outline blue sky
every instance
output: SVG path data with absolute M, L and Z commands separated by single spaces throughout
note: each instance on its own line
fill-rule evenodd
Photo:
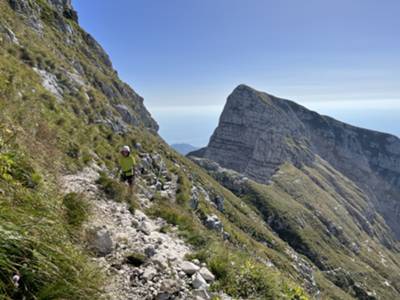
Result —
M 337 0 L 333 1 L 311 0 L 190 0 L 72 0 L 79 14 L 81 25 L 98 40 L 109 54 L 121 78 L 128 83 L 145 98 L 145 104 L 161 126 L 160 133 L 168 142 L 187 142 L 197 145 L 204 145 L 215 127 L 227 96 L 238 84 L 243 83 L 284 98 L 289 98 L 319 112 L 359 126 L 390 132 L 400 136 L 400 17 L 400 0 Z

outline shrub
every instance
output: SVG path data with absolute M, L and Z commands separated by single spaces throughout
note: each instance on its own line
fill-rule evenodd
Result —
M 20 58 L 22 61 L 30 66 L 34 67 L 35 65 L 35 60 L 31 51 L 25 48 L 20 47 Z
M 2 179 L 8 181 L 12 180 L 11 171 L 14 164 L 14 162 L 13 160 L 8 153 L 0 153 L 0 179 Z
M 30 188 L 34 188 L 38 186 L 41 181 L 41 177 L 31 166 L 24 157 L 13 152 L 8 152 L 4 153 L 0 153 L 0 179 L 2 179 L 10 182 L 14 180 L 20 182 L 24 186 Z
M 126 256 L 126 262 L 136 267 L 138 267 L 145 263 L 146 261 L 147 260 L 145 255 L 139 253 L 133 252 Z
M 209 233 L 202 229 L 202 225 L 198 223 L 191 213 L 187 211 L 172 203 L 168 203 L 164 200 L 159 200 L 159 202 L 155 204 L 149 209 L 148 213 L 153 216 L 161 217 L 162 218 L 172 225 L 178 226 L 180 231 L 180 235 L 189 243 L 196 247 L 204 246 L 208 244 L 210 239 Z
M 76 193 L 70 193 L 65 195 L 63 199 L 63 204 L 66 210 L 66 219 L 68 224 L 75 228 L 78 228 L 86 221 L 88 217 L 89 205 L 86 201 L 82 196 Z
M 66 153 L 69 157 L 74 158 L 79 158 L 80 154 L 80 148 L 78 144 L 74 142 L 70 142 L 67 146 L 66 151 Z
M 84 165 L 89 165 L 89 164 L 92 160 L 92 156 L 90 152 L 88 151 L 90 150 L 85 149 L 83 151 L 82 149 L 81 159 Z
M 99 296 L 97 286 L 100 284 L 98 275 L 98 271 L 89 266 L 84 255 L 78 251 L 69 243 L 62 239 L 62 234 L 58 237 L 52 236 L 48 236 L 49 227 L 41 228 L 31 223 L 34 233 L 24 232 L 22 228 L 3 221 L 0 227 L 0 288 L 3 299 L 94 299 Z M 17 272 L 20 276 L 20 280 L 18 289 L 13 286 L 12 278 Z
M 179 172 L 178 174 L 178 178 L 177 182 L 178 186 L 176 194 L 176 199 L 177 203 L 181 205 L 185 205 L 189 202 L 191 194 L 191 183 L 187 177 L 183 172 Z
M 288 286 L 286 289 L 285 294 L 286 294 L 288 299 L 293 300 L 307 300 L 309 299 L 307 295 L 305 294 L 304 290 L 299 287 L 292 287 Z
M 117 202 L 127 202 L 130 213 L 134 213 L 134 211 L 137 206 L 138 200 L 137 202 L 136 196 L 127 185 L 107 176 L 105 173 L 101 173 L 99 178 L 96 183 L 97 183 L 107 196 Z

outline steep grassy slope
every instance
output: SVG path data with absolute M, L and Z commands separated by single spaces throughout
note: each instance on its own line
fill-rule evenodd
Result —
M 223 290 L 236 297 L 263 299 L 308 299 L 300 284 L 313 293 L 322 288 L 337 299 L 345 299 L 340 289 L 329 287 L 329 283 L 322 275 L 316 286 L 309 275 L 300 270 L 299 265 L 309 263 L 298 255 L 266 226 L 263 219 L 238 198 L 220 185 L 194 164 L 169 148 L 156 134 L 157 125 L 143 106 L 142 99 L 119 79 L 106 55 L 98 44 L 78 26 L 76 15 L 68 1 L 22 0 L 0 1 L 0 212 L 0 299 L 98 299 L 102 293 L 102 274 L 90 261 L 90 254 L 83 246 L 80 233 L 80 225 L 88 212 L 79 195 L 64 195 L 58 184 L 58 178 L 67 173 L 73 173 L 89 165 L 101 165 L 107 172 L 101 183 L 119 201 L 132 201 L 133 197 L 126 198 L 126 190 L 112 178 L 116 167 L 118 147 L 123 144 L 135 145 L 140 142 L 143 153 L 159 153 L 168 166 L 168 174 L 178 176 L 179 186 L 176 201 L 155 197 L 154 204 L 147 213 L 165 218 L 169 223 L 179 226 L 180 234 L 195 248 L 195 256 L 209 263 L 217 277 L 214 289 Z M 215 213 L 223 223 L 224 233 L 205 227 L 205 218 Z M 196 207 L 190 205 L 193 195 L 193 187 L 200 191 Z M 223 199 L 224 209 L 220 212 L 212 200 Z M 19 287 L 13 283 L 14 274 L 20 276 Z
M 315 169 L 311 168 L 301 171 L 290 165 L 284 165 L 274 178 L 272 185 L 268 186 L 252 183 L 250 188 L 251 192 L 244 197 L 260 210 L 273 230 L 277 232 L 280 237 L 285 240 L 295 249 L 309 258 L 330 280 L 353 296 L 361 299 L 379 297 L 383 299 L 392 299 L 398 297 L 399 292 L 398 279 L 398 273 L 400 258 L 397 246 L 388 233 L 388 229 L 380 216 L 376 217 L 374 224 L 369 225 L 362 213 L 367 205 L 365 197 L 355 185 L 338 173 L 333 171 L 326 165 L 320 165 Z M 387 248 L 381 241 L 387 241 Z

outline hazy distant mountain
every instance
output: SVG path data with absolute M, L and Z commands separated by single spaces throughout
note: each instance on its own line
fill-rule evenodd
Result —
M 192 145 L 185 143 L 174 143 L 176 144 L 172 144 L 171 147 L 181 154 L 184 155 L 188 154 L 190 152 L 195 151 L 199 149 L 199 147 L 196 147 Z

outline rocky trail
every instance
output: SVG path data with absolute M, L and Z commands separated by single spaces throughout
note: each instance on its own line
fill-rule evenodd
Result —
M 189 262 L 185 260 L 185 255 L 191 252 L 190 246 L 178 237 L 176 227 L 166 233 L 159 231 L 167 223 L 161 218 L 151 219 L 143 211 L 136 209 L 132 215 L 126 203 L 118 203 L 106 197 L 96 184 L 100 169 L 91 166 L 76 174 L 64 176 L 60 182 L 66 194 L 72 192 L 83 194 L 90 204 L 91 208 L 90 218 L 84 229 L 88 248 L 97 255 L 93 259 L 104 270 L 106 275 L 105 298 L 114 299 L 156 299 L 160 300 L 175 299 L 211 299 L 208 289 L 210 283 L 214 280 L 214 276 L 206 267 L 198 261 Z M 145 192 L 137 195 L 141 206 L 146 208 L 151 204 Z M 172 194 L 177 189 L 172 180 L 167 193 Z M 139 182 L 141 192 L 148 188 Z M 228 297 L 219 295 L 220 299 L 231 299 Z

